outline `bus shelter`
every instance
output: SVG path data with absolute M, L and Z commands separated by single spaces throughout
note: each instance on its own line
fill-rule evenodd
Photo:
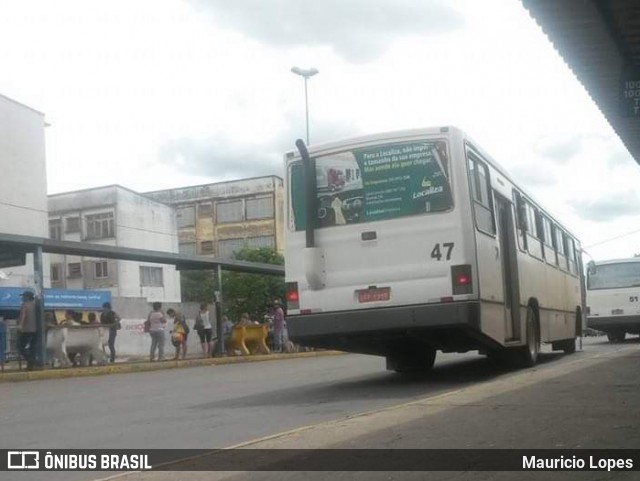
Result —
M 43 269 L 43 254 L 47 253 L 99 258 L 134 261 L 173 265 L 179 270 L 216 270 L 219 290 L 211 293 L 211 298 L 216 308 L 216 330 L 218 339 L 223 339 L 221 315 L 223 304 L 222 270 L 284 276 L 284 266 L 233 260 L 225 260 L 202 256 L 125 247 L 100 245 L 82 242 L 64 241 L 38 237 L 0 233 L 0 267 L 24 265 L 27 253 L 33 255 L 34 279 L 33 291 L 36 299 L 36 318 L 38 333 L 38 348 L 37 364 L 43 367 L 46 363 L 46 333 L 45 310 L 47 306 L 47 291 L 43 285 L 44 274 Z M 223 344 L 218 342 L 216 349 L 218 355 L 222 354 Z M 25 289 L 18 289 L 18 296 Z
M 45 320 L 45 325 L 57 325 L 64 319 L 66 310 L 73 310 L 77 316 L 75 320 L 81 323 L 89 323 L 88 314 L 93 311 L 99 319 L 99 313 L 104 302 L 111 302 L 111 292 L 102 290 L 78 290 L 56 289 L 43 289 Z M 2 323 L 0 337 L 0 362 L 17 357 L 17 324 L 21 302 L 21 294 L 28 289 L 16 287 L 1 287 L 0 292 L 0 318 Z

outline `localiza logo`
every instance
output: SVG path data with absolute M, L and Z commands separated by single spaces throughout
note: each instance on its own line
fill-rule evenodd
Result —
M 435 187 L 430 187 L 420 192 L 414 192 L 412 195 L 412 199 L 417 199 L 444 192 L 443 186 L 433 186 Z
M 20 470 L 39 469 L 39 461 L 40 453 L 37 451 L 7 451 L 7 467 L 11 470 Z

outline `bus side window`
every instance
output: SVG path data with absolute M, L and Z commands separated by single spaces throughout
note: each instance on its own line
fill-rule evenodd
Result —
M 527 220 L 526 207 L 522 198 L 519 192 L 513 189 L 513 194 L 514 202 L 516 209 L 516 229 L 519 246 L 522 251 L 527 251 L 527 240 L 526 236 L 527 224 Z
M 491 194 L 488 169 L 484 164 L 478 161 L 475 157 L 470 155 L 468 159 L 470 183 L 476 223 L 477 228 L 486 233 L 493 235 L 496 233 Z
M 562 269 L 567 270 L 567 260 L 565 254 L 566 251 L 565 246 L 565 236 L 563 232 L 555 225 L 555 245 L 557 253 L 557 265 Z
M 536 208 L 530 202 L 525 202 L 527 214 L 527 244 L 529 253 L 537 258 L 542 259 L 541 235 L 538 228 L 539 222 L 539 214 Z
M 552 235 L 552 227 L 551 222 L 549 218 L 542 216 L 543 229 L 543 233 L 544 251 L 545 259 L 549 262 L 555 264 L 556 262 L 556 255 L 555 250 L 553 246 Z
M 575 243 L 572 237 L 566 236 L 567 244 L 567 252 L 569 268 L 570 274 L 577 275 L 576 251 L 575 247 Z

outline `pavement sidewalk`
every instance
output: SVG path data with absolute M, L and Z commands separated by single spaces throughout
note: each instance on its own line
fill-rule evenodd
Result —
M 0 374 L 0 382 L 12 382 L 55 379 L 125 373 L 153 371 L 167 369 L 184 368 L 202 366 L 211 366 L 252 362 L 263 362 L 289 359 L 317 357 L 344 354 L 338 351 L 313 351 L 311 352 L 285 353 L 275 353 L 264 355 L 236 356 L 230 356 L 207 358 L 189 358 L 182 360 L 168 360 L 151 362 L 140 360 L 135 360 L 110 364 L 103 366 L 95 366 L 47 369 L 31 371 L 22 370 L 18 371 L 15 367 L 18 362 L 11 362 L 5 366 L 5 372 Z

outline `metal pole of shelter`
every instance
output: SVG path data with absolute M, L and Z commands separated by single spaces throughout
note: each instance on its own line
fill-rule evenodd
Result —
M 33 253 L 34 259 L 34 292 L 36 307 L 37 346 L 36 365 L 43 367 L 46 363 L 46 328 L 44 316 L 44 281 L 43 250 L 41 246 L 37 246 Z
M 216 331 L 216 336 L 218 340 L 216 344 L 215 351 L 215 356 L 222 356 L 226 349 L 224 344 L 222 316 L 223 310 L 223 301 L 222 278 L 222 269 L 220 265 L 216 265 L 217 281 L 217 285 L 218 289 L 215 294 Z

